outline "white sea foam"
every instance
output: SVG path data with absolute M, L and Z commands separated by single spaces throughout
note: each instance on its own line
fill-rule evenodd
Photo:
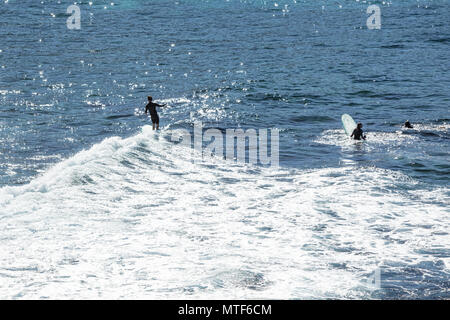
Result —
M 415 143 L 420 140 L 418 136 L 402 134 L 401 130 L 396 132 L 369 132 L 365 133 L 367 138 L 366 142 L 364 145 L 366 149 L 374 149 L 379 146 L 388 145 L 386 146 L 399 145 L 403 145 L 411 143 Z M 363 145 L 364 141 L 356 141 L 352 139 L 346 135 L 343 129 L 333 129 L 331 130 L 325 130 L 322 135 L 317 138 L 315 142 L 323 144 L 340 146 L 345 148 L 347 147 L 351 147 L 355 145 Z
M 408 177 L 393 171 L 377 169 L 332 168 L 307 171 L 261 168 L 219 160 L 208 163 L 194 163 L 190 161 L 189 150 L 164 139 L 165 132 L 156 134 L 146 125 L 140 134 L 126 139 L 110 138 L 58 164 L 26 186 L 0 188 L 0 251 L 0 298 L 279 298 L 370 297 L 372 292 L 365 282 L 378 266 L 416 265 L 425 261 L 436 262 L 440 258 L 427 253 L 448 250 L 444 245 L 449 243 L 448 189 L 424 189 Z M 390 282 L 381 272 L 381 287 Z M 449 262 L 443 258 L 444 267 Z

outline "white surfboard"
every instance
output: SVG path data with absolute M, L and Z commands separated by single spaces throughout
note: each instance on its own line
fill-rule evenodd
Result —
M 351 116 L 347 114 L 343 114 L 341 118 L 344 129 L 347 135 L 350 136 L 353 132 L 353 131 L 357 126 L 356 122 L 355 122 Z

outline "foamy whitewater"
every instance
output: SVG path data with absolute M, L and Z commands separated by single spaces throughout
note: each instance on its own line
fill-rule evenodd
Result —
M 77 1 L 81 16 L 80 30 L 67 28 L 68 10 L 73 1 L 0 0 L 0 299 L 253 299 L 450 299 L 450 273 L 450 130 L 450 54 L 450 1 L 432 0 L 398 0 L 376 1 L 381 13 L 380 29 L 367 28 L 369 2 L 356 0 L 153 0 Z M 240 162 L 217 155 L 209 160 L 170 138 L 184 132 L 194 133 L 196 123 L 225 134 L 227 129 L 279 131 L 279 167 Z M 367 142 L 354 142 L 345 135 L 340 118 L 345 112 L 364 125 Z M 159 109 L 161 130 L 155 134 L 144 110 L 148 95 L 167 107 Z M 407 119 L 415 126 L 412 130 L 401 127 Z
M 383 297 L 385 291 L 402 289 L 398 295 L 420 295 L 422 282 L 432 283 L 431 293 L 448 290 L 440 280 L 448 275 L 450 259 L 446 258 L 435 260 L 430 254 L 447 251 L 449 224 L 441 219 L 448 213 L 444 207 L 435 203 L 448 203 L 448 189 L 439 188 L 432 190 L 409 187 L 417 184 L 414 180 L 392 171 L 373 168 L 356 170 L 352 167 L 304 171 L 283 169 L 275 170 L 236 164 L 225 160 L 196 164 L 191 161 L 188 148 L 179 147 L 152 132 L 146 125 L 140 134 L 126 139 L 113 137 L 56 165 L 43 175 L 25 186 L 2 188 L 0 194 L 2 211 L 1 252 L 1 297 L 12 298 L 274 298 L 358 298 Z M 372 288 L 368 282 L 377 268 L 381 269 L 382 292 Z M 397 276 L 405 272 L 409 273 L 404 279 Z

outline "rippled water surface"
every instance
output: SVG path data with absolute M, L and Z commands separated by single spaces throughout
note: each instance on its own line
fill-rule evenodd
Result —
M 0 298 L 232 298 L 449 299 L 450 275 L 449 197 L 450 9 L 449 1 L 374 1 L 381 7 L 382 23 L 381 30 L 367 30 L 366 1 L 224 1 L 81 1 L 81 30 L 68 30 L 66 9 L 72 1 L 0 1 L 0 277 Z M 246 165 L 217 158 L 207 162 L 193 161 L 188 149 L 170 140 L 180 129 L 192 131 L 195 122 L 202 122 L 204 128 L 280 129 L 280 168 Z M 346 112 L 363 123 L 368 141 L 355 144 L 345 136 L 339 117 Z M 144 112 L 147 94 L 169 106 L 160 111 L 162 131 L 155 135 Z M 415 129 L 402 129 L 404 120 L 411 120 Z

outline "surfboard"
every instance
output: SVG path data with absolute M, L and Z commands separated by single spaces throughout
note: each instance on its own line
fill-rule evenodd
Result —
M 355 128 L 358 126 L 351 116 L 347 114 L 343 114 L 341 118 L 343 126 L 344 129 L 347 135 L 350 136 Z

